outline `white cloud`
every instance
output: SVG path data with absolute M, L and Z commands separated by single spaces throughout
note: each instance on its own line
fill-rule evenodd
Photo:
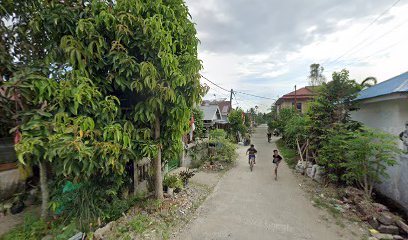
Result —
M 187 2 L 191 9 L 193 20 L 197 22 L 199 37 L 202 43 L 199 48 L 199 56 L 203 61 L 204 68 L 203 75 L 227 89 L 231 88 L 253 94 L 275 98 L 293 90 L 295 84 L 299 87 L 306 85 L 310 63 L 322 63 L 326 69 L 325 73 L 329 80 L 331 72 L 345 68 L 349 70 L 352 77 L 360 81 L 369 76 L 377 77 L 380 82 L 408 70 L 408 62 L 406 58 L 408 35 L 408 5 L 400 3 L 367 29 L 363 31 L 377 16 L 391 5 L 390 1 L 358 0 L 345 2 L 334 0 L 309 2 L 289 1 L 279 5 L 274 1 L 255 0 L 250 2 L 245 0 L 234 1 L 230 0 L 192 0 Z M 265 110 L 274 101 L 255 98 L 237 94 L 239 104 L 244 108 L 258 104 L 261 110 Z M 212 90 L 209 95 L 216 93 L 218 97 L 228 93 L 218 89 L 218 93 Z M 296 15 L 291 14 L 294 4 L 299 10 Z

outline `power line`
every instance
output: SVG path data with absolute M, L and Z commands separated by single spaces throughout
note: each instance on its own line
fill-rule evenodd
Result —
M 234 92 L 250 96 L 255 97 L 261 98 L 263 99 L 276 100 L 268 97 L 259 96 L 251 94 L 238 91 L 233 90 L 235 91 Z
M 200 74 L 202 78 L 203 78 L 214 85 L 221 89 L 225 91 L 229 92 L 231 91 L 224 88 L 213 82 L 204 76 Z
M 369 24 L 354 38 L 356 38 L 366 31 L 369 28 L 376 22 L 391 9 L 402 0 L 397 0 L 388 8 L 379 15 Z M 328 63 L 336 63 L 337 61 L 345 56 L 370 38 L 371 37 L 368 37 L 358 43 L 341 55 L 334 60 L 332 61 L 327 60 L 321 65 L 324 65 Z
M 261 96 L 256 95 L 243 92 L 239 91 L 235 91 L 234 89 L 234 92 L 250 96 L 260 98 L 272 100 L 276 100 L 271 98 L 267 97 Z M 205 76 L 201 75 L 201 77 L 202 77 L 209 82 L 214 85 L 223 90 L 227 92 L 230 92 L 230 90 L 224 89 L 226 88 L 220 86 L 207 78 Z
M 383 38 L 396 29 L 408 23 L 407 21 L 404 21 L 402 22 L 393 28 L 386 32 L 380 35 L 372 41 L 367 44 L 364 45 L 364 46 L 353 53 L 354 54 L 359 52 L 366 47 L 371 45 L 379 40 Z M 401 40 L 395 43 L 388 46 L 382 49 L 378 50 L 374 53 L 373 53 L 361 58 L 357 58 L 357 60 L 351 62 L 344 66 L 343 67 L 351 65 L 354 62 L 356 62 L 370 58 L 374 56 L 378 55 L 378 53 L 382 52 L 391 48 L 403 41 Z M 333 67 L 329 67 L 328 69 L 334 69 L 335 67 L 334 65 Z M 342 61 L 337 61 L 340 62 L 344 62 L 344 60 Z

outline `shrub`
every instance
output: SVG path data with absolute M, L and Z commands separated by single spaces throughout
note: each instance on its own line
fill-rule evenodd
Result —
M 322 146 L 319 150 L 319 155 L 317 159 L 317 163 L 321 166 L 323 166 L 324 172 L 326 176 L 330 182 L 339 183 L 341 182 L 341 176 L 345 173 L 345 169 L 343 165 L 347 160 L 348 149 L 347 142 L 350 138 L 350 133 L 345 129 L 339 128 L 330 130 L 327 138 L 322 141 Z
M 297 149 L 297 145 L 296 140 L 297 140 L 301 143 L 305 141 L 307 138 L 308 133 L 307 131 L 307 127 L 309 123 L 308 119 L 306 117 L 295 114 L 290 117 L 292 118 L 287 120 L 287 124 L 285 125 L 283 135 L 284 133 L 284 140 L 288 147 L 295 149 Z
M 168 174 L 164 177 L 163 184 L 163 185 L 168 187 L 171 188 L 181 188 L 183 187 L 183 183 L 181 179 L 176 175 L 172 175 Z
M 32 215 L 25 215 L 23 224 L 15 228 L 2 237 L 1 239 L 6 240 L 35 240 L 40 239 L 44 236 L 45 236 L 48 230 L 48 227 L 45 221 L 41 220 L 36 217 Z
M 297 153 L 296 151 L 292 149 L 287 147 L 285 143 L 284 143 L 282 139 L 279 139 L 276 143 L 279 150 L 284 159 L 290 168 L 294 169 L 297 163 Z
M 374 184 L 382 182 L 381 180 L 389 177 L 386 171 L 388 166 L 392 166 L 396 164 L 396 156 L 401 153 L 401 152 L 396 143 L 396 137 L 391 135 L 374 129 L 365 128 L 360 131 L 356 131 L 352 133 L 349 141 L 347 141 L 348 158 L 342 165 L 346 170 L 342 177 L 346 181 L 351 184 L 356 184 L 363 189 L 367 197 L 371 196 Z

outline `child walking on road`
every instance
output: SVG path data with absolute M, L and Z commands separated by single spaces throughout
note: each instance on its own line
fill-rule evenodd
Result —
M 275 176 L 275 180 L 277 180 L 277 172 L 280 161 L 281 163 L 282 157 L 278 154 L 278 150 L 274 150 L 273 153 L 273 162 L 275 165 L 275 170 L 274 168 Z

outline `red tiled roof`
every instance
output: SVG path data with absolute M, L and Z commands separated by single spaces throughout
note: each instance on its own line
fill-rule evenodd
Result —
M 296 95 L 296 99 L 312 99 L 316 94 L 314 90 L 315 87 L 311 86 L 307 86 L 296 90 L 296 94 L 295 91 L 294 91 L 284 95 L 278 99 L 277 103 L 279 104 L 279 103 L 284 101 L 287 100 L 291 100 L 295 98 Z

